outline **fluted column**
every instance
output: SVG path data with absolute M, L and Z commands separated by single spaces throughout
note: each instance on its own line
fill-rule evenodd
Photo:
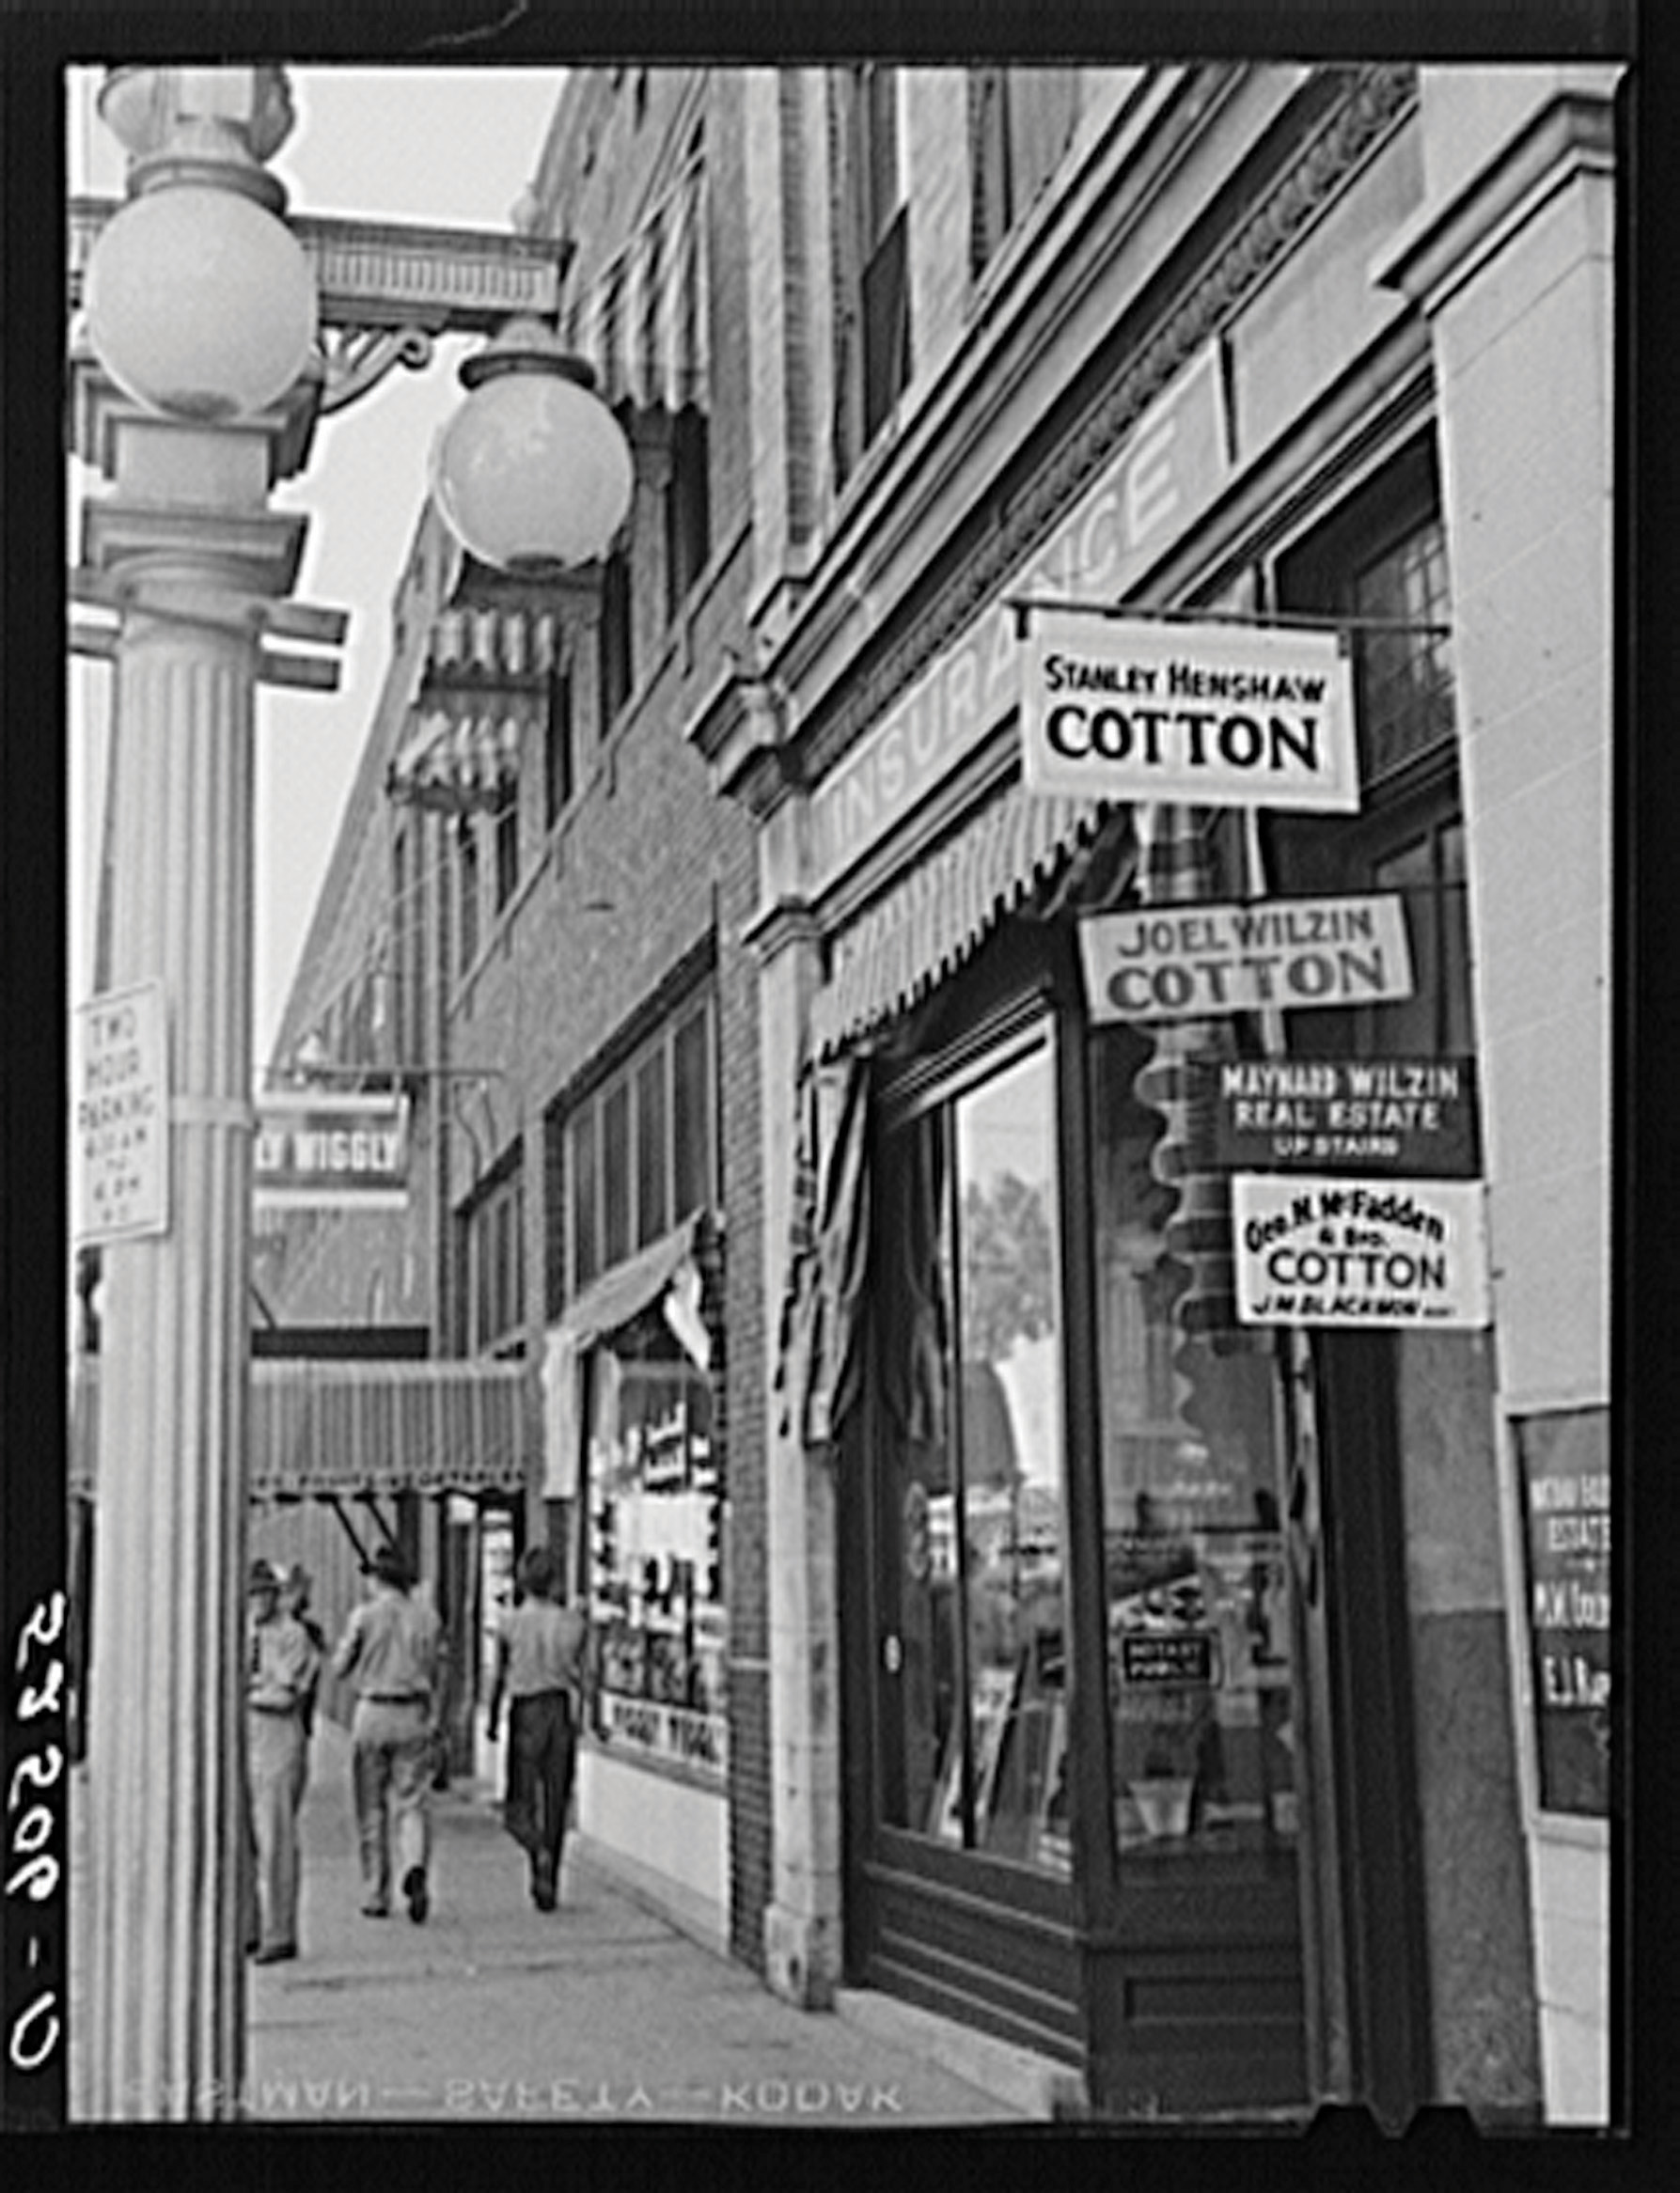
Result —
M 87 1790 L 88 1872 L 83 1980 L 76 2007 L 86 2091 L 73 2099 L 77 2115 L 99 2120 L 221 2119 L 238 2114 L 244 2049 L 240 1882 L 243 1839 L 243 1588 L 246 1541 L 254 697 L 264 597 L 286 591 L 295 572 L 303 521 L 266 512 L 267 462 L 261 433 L 134 421 L 116 433 L 118 496 L 88 514 L 91 559 L 123 605 L 115 655 L 111 988 L 161 983 L 167 1028 L 169 1136 L 167 1230 L 106 1246 Z
M 107 1249 L 99 1543 L 104 1560 L 96 1594 L 89 1790 L 96 1909 L 91 1988 L 93 2116 L 145 2119 L 225 2116 L 243 2054 L 243 1990 L 237 1902 L 243 1727 L 238 1679 L 245 1492 L 250 1058 L 252 644 L 250 635 L 135 617 L 125 633 L 118 672 L 114 987 L 161 978 L 168 1018 L 171 1099 L 169 1232 Z

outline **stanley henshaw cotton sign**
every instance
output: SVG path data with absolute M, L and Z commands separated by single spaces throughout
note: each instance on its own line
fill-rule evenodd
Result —
M 1334 812 L 1358 811 L 1358 791 L 1350 660 L 1337 633 L 1122 618 L 1044 609 L 1032 611 L 1023 657 L 1020 718 L 1026 784 L 1044 793 Z

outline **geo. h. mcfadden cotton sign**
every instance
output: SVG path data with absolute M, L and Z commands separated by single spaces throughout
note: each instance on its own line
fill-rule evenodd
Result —
M 1239 1173 L 1231 1182 L 1237 1312 L 1242 1324 L 1311 1324 L 1375 1328 L 1479 1329 L 1490 1322 L 1484 1187 L 1480 1181 L 1374 1180 Z
M 1043 793 L 1342 813 L 1359 808 L 1350 661 L 1337 634 L 1095 616 L 1035 609 L 1022 657 L 1020 716 L 1025 783 Z

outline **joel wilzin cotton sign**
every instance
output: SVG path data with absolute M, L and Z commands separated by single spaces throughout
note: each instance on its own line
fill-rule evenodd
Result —
M 1117 619 L 1044 609 L 1034 612 L 1023 654 L 1020 708 L 1024 777 L 1029 789 L 1051 794 L 1353 813 L 1359 805 L 1350 661 L 1337 634 Z

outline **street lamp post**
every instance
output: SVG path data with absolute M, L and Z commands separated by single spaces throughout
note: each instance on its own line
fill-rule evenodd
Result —
M 100 107 L 131 152 L 128 199 L 99 233 L 83 281 L 89 349 L 75 361 L 78 450 L 114 483 L 86 506 L 79 593 L 115 612 L 113 719 L 112 990 L 161 984 L 166 1013 L 167 1208 L 161 1231 L 106 1242 L 87 1800 L 87 1956 L 77 2018 L 81 2116 L 103 2120 L 239 2116 L 244 2067 L 243 1615 L 248 1462 L 254 692 L 264 678 L 328 683 L 269 650 L 274 634 L 335 640 L 342 620 L 291 603 L 306 521 L 267 509 L 273 482 L 301 468 L 329 378 L 317 322 L 321 283 L 296 236 L 279 217 L 285 195 L 264 167 L 292 122 L 283 70 L 113 70 Z M 504 561 L 552 563 L 601 555 L 626 511 L 629 462 L 610 414 L 562 372 L 558 414 L 542 402 L 543 336 L 526 329 L 495 383 L 537 374 L 523 418 L 450 429 L 467 501 L 494 507 L 498 463 L 529 501 L 532 462 L 551 460 L 541 506 L 574 501 L 553 470 L 581 459 L 590 525 L 498 546 Z

